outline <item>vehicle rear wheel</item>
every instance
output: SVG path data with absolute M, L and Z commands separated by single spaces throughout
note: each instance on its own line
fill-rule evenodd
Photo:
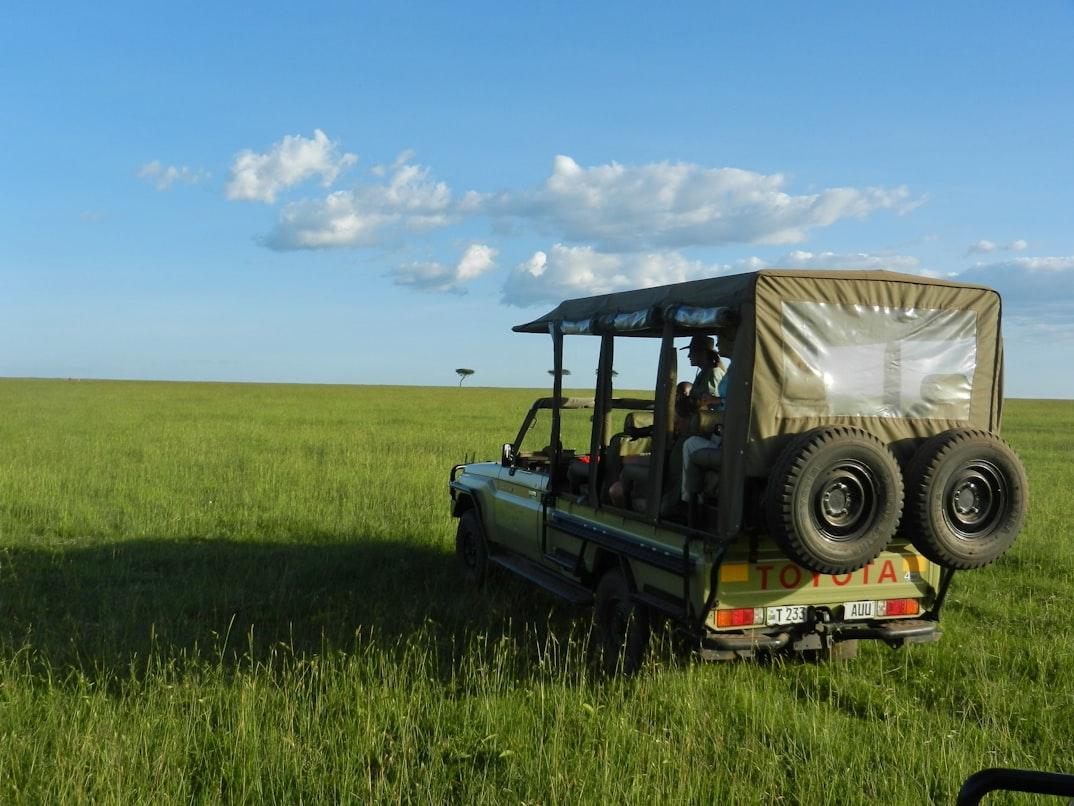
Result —
M 456 552 L 464 580 L 473 587 L 480 587 L 484 582 L 488 573 L 488 547 L 477 511 L 472 509 L 462 514 L 459 520 L 456 537 Z
M 804 434 L 789 445 L 777 462 L 771 475 L 767 498 L 768 522 L 773 536 L 789 557 L 808 570 L 828 574 L 848 573 L 864 566 L 882 551 L 896 531 L 903 506 L 903 481 L 898 465 L 893 455 L 879 439 L 862 429 L 840 426 L 819 428 Z
M 1020 459 L 1005 441 L 990 432 L 970 429 L 953 429 L 928 440 L 917 451 L 908 468 L 907 524 L 910 538 L 917 549 L 929 559 L 946 567 L 961 570 L 979 568 L 989 564 L 1009 549 L 1023 526 L 1028 506 L 1028 480 Z
M 615 569 L 605 573 L 598 584 L 595 596 L 593 634 L 592 644 L 601 670 L 610 675 L 618 673 L 632 675 L 640 669 L 648 647 L 650 631 L 649 615 L 645 606 L 633 600 L 626 579 L 620 570 Z

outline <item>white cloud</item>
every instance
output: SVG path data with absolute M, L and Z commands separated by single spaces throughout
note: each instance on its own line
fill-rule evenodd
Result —
M 1045 342 L 1074 337 L 1074 256 L 1056 256 L 1052 257 L 1025 257 L 974 266 L 956 277 L 959 281 L 989 286 L 1000 292 L 1004 302 L 1004 325 L 1019 338 L 1036 342 Z
M 614 163 L 584 168 L 567 156 L 555 157 L 552 174 L 543 185 L 533 191 L 502 194 L 485 206 L 491 214 L 526 218 L 574 242 L 591 242 L 611 251 L 627 251 L 666 247 L 724 244 L 733 242 L 794 243 L 804 240 L 811 229 L 828 226 L 844 218 L 861 218 L 877 210 L 890 209 L 904 214 L 923 201 L 911 199 L 907 188 L 829 188 L 818 193 L 794 196 L 784 192 L 785 178 L 780 174 L 766 175 L 734 168 L 707 168 L 693 164 L 664 162 L 630 167 Z
M 407 286 L 421 291 L 462 294 L 466 292 L 463 284 L 476 278 L 494 268 L 497 250 L 487 245 L 474 243 L 469 246 L 454 266 L 450 266 L 436 262 L 414 262 L 402 265 L 392 272 L 395 285 Z
M 893 271 L 910 272 L 917 270 L 919 263 L 918 259 L 911 256 L 891 254 L 874 254 L 862 252 L 838 253 L 830 251 L 814 252 L 799 250 L 792 250 L 779 258 L 770 265 L 779 267 L 796 268 L 876 270 L 884 269 Z
M 995 252 L 998 248 L 995 242 L 987 240 L 980 240 L 968 247 L 966 253 L 967 255 L 976 254 L 986 254 Z
M 399 153 L 391 165 L 376 165 L 370 171 L 376 176 L 381 177 L 386 175 L 390 172 L 397 169 L 410 162 L 415 158 L 416 152 L 412 149 L 406 149 Z
M 708 277 L 774 268 L 887 270 L 926 273 L 918 268 L 919 261 L 911 256 L 886 254 L 791 251 L 772 261 L 754 255 L 728 264 L 711 264 L 688 259 L 678 252 L 638 253 L 607 253 L 585 246 L 568 246 L 557 244 L 547 253 L 541 250 L 511 270 L 503 290 L 503 303 L 520 306 L 557 302 L 564 299 L 660 285 Z
M 159 160 L 153 160 L 140 168 L 136 174 L 138 178 L 153 183 L 158 191 L 166 191 L 177 181 L 187 184 L 195 184 L 205 179 L 210 175 L 206 171 L 194 170 L 186 166 L 170 166 L 162 164 Z
M 1004 298 L 1013 302 L 1037 301 L 1042 302 L 1065 302 L 1074 303 L 1074 256 L 1058 257 L 1021 257 L 993 263 L 979 264 L 963 272 L 959 277 L 961 281 L 992 286 L 998 290 Z
M 540 250 L 510 271 L 501 295 L 504 303 L 521 307 L 543 303 L 554 303 L 564 299 L 660 285 L 728 273 L 735 270 L 748 270 L 750 266 L 711 265 L 689 260 L 677 252 L 617 254 L 599 252 L 588 246 L 570 246 L 555 244 L 548 253 Z
M 1024 239 L 1017 239 L 1007 244 L 1001 245 L 989 240 L 980 240 L 971 245 L 967 248 L 966 255 L 981 254 L 990 254 L 995 252 L 1012 251 L 1024 251 L 1028 245 Z
M 273 203 L 279 192 L 319 174 L 323 187 L 330 187 L 344 170 L 357 162 L 356 155 L 349 153 L 338 154 L 339 144 L 330 140 L 322 130 L 316 129 L 311 140 L 298 135 L 287 135 L 263 154 L 247 149 L 237 155 L 231 167 L 231 178 L 225 190 L 227 197 L 234 200 L 249 200 Z
M 264 245 L 279 250 L 337 247 L 368 246 L 381 243 L 393 228 L 402 228 L 417 231 L 444 226 L 472 208 L 476 202 L 469 194 L 456 203 L 448 186 L 431 178 L 429 168 L 401 163 L 395 167 L 388 182 L 384 184 L 359 186 L 353 190 L 333 192 L 322 200 L 306 200 L 287 204 L 281 209 L 275 228 L 261 241 Z

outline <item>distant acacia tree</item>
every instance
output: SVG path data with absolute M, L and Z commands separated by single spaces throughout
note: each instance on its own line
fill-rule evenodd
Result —
M 562 370 L 562 376 L 567 376 L 571 374 L 570 370 L 566 368 Z M 548 374 L 554 376 L 556 370 L 552 369 L 548 370 Z
M 619 373 L 615 370 L 613 370 L 615 369 L 611 370 L 611 376 L 613 377 L 617 377 Z M 595 374 L 599 374 L 599 369 L 595 370 Z
M 470 368 L 458 368 L 454 370 L 459 376 L 459 384 L 460 388 L 465 379 L 471 375 L 475 374 L 475 370 Z

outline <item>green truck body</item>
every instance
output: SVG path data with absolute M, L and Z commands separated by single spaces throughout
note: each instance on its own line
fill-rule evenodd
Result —
M 983 566 L 1007 549 L 1021 527 L 1028 492 L 1020 462 L 1000 438 L 1002 355 L 999 296 L 989 289 L 884 272 L 765 271 L 570 301 L 516 331 L 551 334 L 555 367 L 552 395 L 535 402 L 513 441 L 504 445 L 500 461 L 457 465 L 451 473 L 452 514 L 460 519 L 457 548 L 468 578 L 480 582 L 491 562 L 577 604 L 595 603 L 595 626 L 609 666 L 637 668 L 653 620 L 668 619 L 688 631 L 703 657 L 725 659 L 767 651 L 828 652 L 861 639 L 881 640 L 892 646 L 937 640 L 941 604 L 954 571 Z M 725 396 L 694 413 L 688 428 L 676 417 L 677 347 L 675 338 L 715 336 L 729 365 Z M 652 399 L 615 397 L 614 346 L 623 338 L 660 340 Z M 601 346 L 592 398 L 563 396 L 563 339 L 568 336 L 598 336 Z

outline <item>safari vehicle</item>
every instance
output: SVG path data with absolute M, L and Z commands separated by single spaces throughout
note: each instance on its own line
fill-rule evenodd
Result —
M 479 584 L 493 563 L 579 605 L 594 603 L 594 630 L 605 665 L 630 671 L 640 664 L 653 619 L 669 619 L 689 632 L 703 658 L 724 659 L 782 650 L 825 655 L 852 654 L 859 639 L 881 640 L 894 647 L 937 640 L 940 610 L 954 572 L 987 565 L 1010 547 L 1022 527 L 1027 505 L 1027 479 L 1020 460 L 1000 437 L 1002 382 L 1001 301 L 992 289 L 888 272 L 767 270 L 567 301 L 515 332 L 551 334 L 555 366 L 552 396 L 535 401 L 514 440 L 504 445 L 500 461 L 456 465 L 449 476 L 453 515 L 458 518 L 457 550 L 466 577 Z M 685 434 L 675 433 L 676 338 L 714 335 L 730 364 L 721 411 L 698 411 Z M 613 386 L 615 349 L 629 339 L 652 339 L 656 361 L 653 399 L 618 397 Z M 592 397 L 564 397 L 562 388 L 564 343 L 568 336 L 600 338 L 595 388 Z M 691 435 L 709 438 L 684 467 L 683 442 Z M 608 491 L 617 480 L 630 490 L 616 507 Z

